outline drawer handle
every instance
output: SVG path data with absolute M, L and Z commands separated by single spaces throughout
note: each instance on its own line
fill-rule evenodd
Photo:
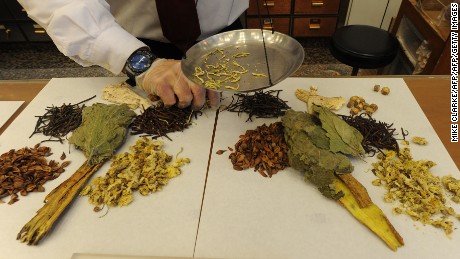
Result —
M 322 1 L 312 1 L 311 5 L 314 7 L 322 7 L 324 4 L 324 2 Z
M 4 25 L 0 24 L 0 30 L 4 30 L 4 31 L 6 35 L 6 39 L 9 39 L 10 33 L 12 32 L 11 29 L 8 28 Z
M 270 18 L 265 19 L 263 20 L 263 24 L 262 28 L 268 30 L 272 30 L 274 28 L 273 24 L 273 20 Z
M 263 6 L 272 7 L 276 6 L 275 5 L 275 1 L 264 1 Z
M 266 30 L 273 30 L 274 28 L 274 26 L 270 25 L 263 25 L 263 29 Z
M 42 34 L 46 33 L 46 31 L 43 27 L 38 24 L 33 24 L 34 29 L 34 33 L 37 34 Z
M 316 30 L 321 28 L 320 21 L 322 20 L 318 19 L 311 19 L 309 25 L 309 29 L 311 29 Z

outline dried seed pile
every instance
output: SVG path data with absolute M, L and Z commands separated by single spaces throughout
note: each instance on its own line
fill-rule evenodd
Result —
M 279 93 L 283 90 L 271 90 L 266 92 L 262 91 L 258 91 L 253 94 L 236 94 L 232 97 L 232 101 L 229 106 L 224 109 L 231 112 L 237 112 L 239 116 L 242 113 L 246 113 L 250 115 L 247 121 L 252 121 L 253 115 L 257 118 L 276 118 L 284 115 L 287 110 L 290 109 L 286 102 L 279 98 Z M 235 100 L 235 96 L 237 97 Z
M 171 140 L 166 134 L 184 130 L 190 126 L 192 118 L 197 118 L 197 116 L 202 114 L 201 111 L 194 111 L 189 107 L 181 109 L 176 106 L 166 107 L 161 103 L 158 104 L 145 109 L 141 115 L 136 116 L 130 125 L 131 129 L 131 134 L 135 135 L 144 134 L 141 136 L 151 136 L 153 140 L 163 136 Z
M 399 151 L 399 146 L 397 141 L 394 136 L 396 135 L 394 127 L 393 129 L 393 124 L 389 124 L 381 121 L 377 121 L 367 114 L 362 114 L 355 116 L 350 116 L 338 115 L 351 126 L 357 129 L 363 136 L 362 145 L 367 154 L 374 155 L 377 151 L 381 152 L 385 149 L 390 150 Z
M 289 166 L 288 154 L 288 148 L 284 138 L 284 134 L 283 127 L 281 122 L 271 123 L 269 126 L 263 124 L 262 126 L 258 126 L 255 130 L 247 130 L 245 134 L 240 136 L 239 140 L 235 145 L 234 151 L 229 156 L 235 170 L 239 171 L 250 168 L 255 168 L 254 171 L 258 171 L 264 177 L 270 177 L 279 171 Z
M 137 191 L 144 196 L 154 192 L 161 191 L 164 186 L 173 178 L 181 174 L 181 167 L 191 162 L 189 158 L 177 158 L 174 162 L 172 156 L 167 154 L 162 148 L 163 142 L 156 140 L 151 140 L 144 137 L 138 139 L 135 145 L 130 147 L 130 152 L 126 152 L 115 156 L 112 161 L 111 167 L 104 177 L 98 177 L 81 191 L 80 195 L 83 196 L 87 195 L 89 200 L 90 204 L 97 206 L 105 204 L 112 207 L 119 206 L 125 206 L 129 204 L 133 201 L 133 193 Z M 96 206 L 95 211 L 100 210 Z
M 30 137 L 37 133 L 42 133 L 46 136 L 50 137 L 49 141 L 58 141 L 63 142 L 63 138 L 69 133 L 74 130 L 81 125 L 82 121 L 82 111 L 85 105 L 79 105 L 96 97 L 94 96 L 76 104 L 63 104 L 62 106 L 58 107 L 55 106 L 47 107 L 45 114 L 41 116 L 37 116 L 38 118 L 34 131 Z
M 446 205 L 446 196 L 439 177 L 432 174 L 430 170 L 436 163 L 426 160 L 413 160 L 407 141 L 403 141 L 404 147 L 400 150 L 399 154 L 393 151 L 388 151 L 383 154 L 378 155 L 379 161 L 372 164 L 373 168 L 372 170 L 378 178 L 372 182 L 377 186 L 383 185 L 387 191 L 384 197 L 385 202 L 391 203 L 395 201 L 399 201 L 399 205 L 392 210 L 397 214 L 408 214 L 414 221 L 419 221 L 425 225 L 428 224 L 443 229 L 447 236 L 453 232 L 453 224 L 452 217 L 456 217 L 460 220 L 460 215 L 456 214 L 453 208 Z
M 30 192 L 43 192 L 44 190 L 43 184 L 60 176 L 60 174 L 64 172 L 64 167 L 68 166 L 70 161 L 63 162 L 60 166 L 58 162 L 52 160 L 48 162 L 45 158 L 52 154 L 50 148 L 44 146 L 40 147 L 38 143 L 34 148 L 30 148 L 26 147 L 19 150 L 12 149 L 0 156 L 0 198 L 11 196 L 8 204 L 12 204 L 19 200 L 18 192 L 23 196 L 25 196 Z

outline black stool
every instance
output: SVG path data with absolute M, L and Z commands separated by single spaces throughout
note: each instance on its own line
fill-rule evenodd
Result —
M 399 44 L 396 38 L 391 34 L 389 32 L 382 29 L 366 25 L 351 25 L 338 28 L 332 36 L 330 47 L 331 54 L 338 60 L 343 63 L 352 67 L 353 67 L 352 76 L 356 76 L 360 68 L 370 69 L 374 69 L 382 67 L 392 62 L 398 51 Z

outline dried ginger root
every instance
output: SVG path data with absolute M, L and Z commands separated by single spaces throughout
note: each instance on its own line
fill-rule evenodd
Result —
M 114 85 L 109 85 L 104 88 L 102 98 L 113 103 L 119 104 L 123 104 L 123 103 L 128 105 L 130 109 L 134 109 L 141 108 L 146 109 L 154 104 L 150 100 L 150 99 L 142 97 L 134 91 L 133 91 L 131 86 L 129 86 L 126 82 L 122 82 Z
M 144 137 L 139 139 L 134 146 L 129 147 L 131 152 L 126 152 L 115 156 L 112 161 L 111 167 L 105 176 L 95 178 L 90 185 L 86 186 L 80 193 L 81 196 L 88 196 L 90 204 L 97 206 L 104 204 L 114 207 L 117 206 L 125 206 L 129 204 L 133 201 L 133 194 L 137 189 L 141 195 L 145 196 L 157 191 L 161 191 L 162 187 L 166 185 L 170 179 L 178 176 L 181 172 L 181 167 L 190 162 L 190 158 L 178 158 L 172 163 L 173 157 L 167 154 L 162 148 L 164 142 L 157 140 L 150 140 Z
M 408 214 L 414 221 L 419 221 L 425 225 L 431 225 L 435 227 L 442 228 L 448 237 L 453 232 L 453 222 L 450 217 L 459 217 L 455 212 L 453 208 L 446 205 L 446 198 L 442 187 L 440 178 L 432 174 L 430 170 L 436 163 L 426 160 L 414 160 L 411 155 L 408 142 L 404 141 L 405 148 L 401 149 L 399 155 L 393 151 L 387 151 L 383 154 L 378 155 L 379 161 L 372 164 L 374 174 L 379 178 L 373 181 L 373 185 L 382 185 L 388 190 L 384 198 L 385 202 L 391 203 L 398 200 L 401 204 L 392 211 L 397 214 Z
M 326 97 L 318 95 L 317 86 L 310 86 L 310 90 L 298 89 L 295 92 L 296 97 L 307 104 L 307 112 L 312 115 L 313 111 L 313 105 L 316 105 L 328 108 L 329 109 L 336 110 L 340 109 L 346 100 L 342 97 Z

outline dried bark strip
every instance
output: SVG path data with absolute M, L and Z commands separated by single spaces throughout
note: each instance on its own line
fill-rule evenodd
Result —
M 59 165 L 59 163 L 54 160 L 47 161 L 46 157 L 51 156 L 51 148 L 37 144 L 33 148 L 25 147 L 19 150 L 12 149 L 0 156 L 0 199 L 10 195 L 10 200 L 8 204 L 12 204 L 19 200 L 18 192 L 21 196 L 25 196 L 30 192 L 42 192 L 45 190 L 43 184 L 60 176 L 60 174 L 64 172 L 64 168 L 70 164 L 70 161 L 66 161 Z
M 29 245 L 37 245 L 41 239 L 45 237 L 52 228 L 55 223 L 91 176 L 103 165 L 103 163 L 88 165 L 87 160 L 72 176 L 63 182 L 46 196 L 44 206 L 38 210 L 36 215 L 28 222 L 24 226 L 19 232 L 16 239 Z

